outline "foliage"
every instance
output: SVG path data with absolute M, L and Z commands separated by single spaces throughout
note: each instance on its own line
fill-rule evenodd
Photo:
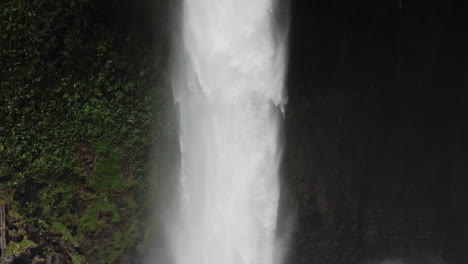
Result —
M 74 264 L 79 264 L 86 263 L 83 256 L 79 255 L 74 255 L 73 260 L 72 264 L 73 263 Z
M 36 245 L 33 241 L 25 239 L 18 243 L 12 242 L 11 241 L 8 245 L 5 250 L 4 254 L 7 256 L 13 256 L 18 254 L 31 247 L 36 246 Z
M 64 182 L 58 182 L 56 183 L 51 183 L 45 187 L 39 192 L 38 197 L 39 205 L 42 210 L 42 214 L 44 214 L 51 221 L 60 221 L 69 225 L 76 224 L 76 218 L 74 212 L 71 208 L 76 208 L 80 204 L 85 203 L 84 199 L 80 196 L 83 196 L 79 187 L 72 184 L 68 184 Z
M 84 214 L 81 218 L 79 222 L 78 229 L 78 238 L 83 239 L 87 235 L 95 234 L 100 232 L 100 228 L 102 228 L 111 223 L 118 223 L 121 219 L 116 207 L 113 204 L 109 203 L 108 198 L 102 196 L 97 198 L 95 202 L 86 210 Z
M 145 174 L 148 167 L 148 150 L 154 143 L 163 140 L 163 135 L 151 132 L 153 127 L 163 127 L 161 113 L 163 106 L 162 96 L 165 92 L 162 84 L 164 56 L 158 57 L 151 55 L 163 53 L 159 50 L 161 44 L 126 28 L 116 27 L 104 2 L 89 0 L 9 0 L 0 2 L 0 115 L 0 190 L 8 190 L 8 199 L 15 202 L 14 212 L 22 222 L 37 223 L 41 230 L 61 233 L 64 240 L 74 243 L 86 240 L 101 232 L 114 229 L 116 233 L 108 250 L 114 252 L 113 260 L 117 259 L 122 252 L 135 246 L 140 227 L 136 220 L 142 212 L 135 205 L 138 194 L 147 192 L 148 184 Z M 77 147 L 85 142 L 92 148 L 94 169 L 91 176 L 85 174 L 77 156 Z M 72 259 L 74 263 L 86 263 L 82 256 L 78 255 Z M 128 219 L 122 219 L 120 215 L 126 211 L 131 212 Z M 106 263 L 96 259 L 96 263 Z
M 67 228 L 67 227 L 62 224 L 58 222 L 54 222 L 52 225 L 52 230 L 56 232 L 60 233 L 63 235 L 63 239 L 72 243 L 77 243 L 77 241 L 75 237 L 73 237 L 73 236 Z

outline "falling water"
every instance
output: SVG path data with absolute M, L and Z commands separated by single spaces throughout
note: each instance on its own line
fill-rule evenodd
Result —
M 174 210 L 166 222 L 171 258 L 175 264 L 270 264 L 279 263 L 281 258 L 277 238 L 277 228 L 280 186 L 279 181 L 279 166 L 281 155 L 279 136 L 282 109 L 285 103 L 284 87 L 285 65 L 285 36 L 277 31 L 275 24 L 276 0 L 186 0 L 182 2 L 182 12 L 177 40 L 175 44 L 176 63 L 172 73 L 175 99 L 180 111 L 180 131 L 181 165 L 178 182 L 177 199 L 172 206 Z

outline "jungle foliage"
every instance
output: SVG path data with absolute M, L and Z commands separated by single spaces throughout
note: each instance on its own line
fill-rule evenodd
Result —
M 139 26 L 138 13 L 124 16 L 125 3 L 120 1 L 75 0 L 8 0 L 0 2 L 0 186 L 1 200 L 9 206 L 8 214 L 18 227 L 26 223 L 38 229 L 39 235 L 36 241 L 24 241 L 41 245 L 45 254 L 55 250 L 45 237 L 58 233 L 62 240 L 61 245 L 75 263 L 114 263 L 124 252 L 136 249 L 142 232 L 138 219 L 144 211 L 144 206 L 137 206 L 141 198 L 138 194 L 147 193 L 150 183 L 147 177 L 151 145 L 163 152 L 165 124 L 162 119 L 165 89 L 163 81 L 165 59 L 163 41 L 134 29 Z M 80 154 L 80 147 L 86 152 Z

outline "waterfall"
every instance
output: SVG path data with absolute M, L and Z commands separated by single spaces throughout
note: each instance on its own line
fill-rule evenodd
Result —
M 177 187 L 171 213 L 164 223 L 167 234 L 171 261 L 175 264 L 273 264 L 281 262 L 281 251 L 278 247 L 277 231 L 280 190 L 279 165 L 281 160 L 280 133 L 283 109 L 286 101 L 284 87 L 286 37 L 276 27 L 275 13 L 277 4 L 275 0 L 184 0 L 181 4 L 180 27 L 174 45 L 175 62 L 172 71 L 172 84 L 179 115 L 181 161 Z

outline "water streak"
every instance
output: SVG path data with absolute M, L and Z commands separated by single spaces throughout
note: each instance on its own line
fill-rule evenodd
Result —
M 280 187 L 279 180 L 279 167 L 281 156 L 279 137 L 281 118 L 280 112 L 285 103 L 284 85 L 285 71 L 285 38 L 278 34 L 274 20 L 275 0 L 184 0 L 182 4 L 181 29 L 175 50 L 178 59 L 173 70 L 172 82 L 176 102 L 179 106 L 180 122 L 181 169 L 177 193 L 178 198 L 172 206 L 174 210 L 165 223 L 169 238 L 170 256 L 174 264 L 270 264 L 279 263 L 281 258 L 277 238 L 277 228 Z

